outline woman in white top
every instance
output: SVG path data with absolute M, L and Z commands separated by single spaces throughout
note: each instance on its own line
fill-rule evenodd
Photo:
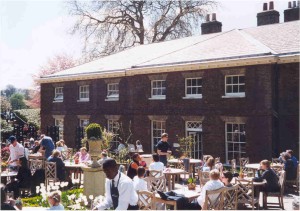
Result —
M 155 153 L 152 155 L 153 161 L 149 166 L 149 170 L 163 171 L 164 169 L 164 165 L 163 163 L 159 161 L 159 155 Z
M 211 170 L 215 169 L 215 162 L 214 158 L 209 158 L 206 162 L 202 169 L 202 171 L 210 172 Z
M 138 166 L 137 172 L 137 176 L 134 177 L 133 180 L 134 189 L 137 191 L 145 191 L 149 190 L 147 188 L 147 183 L 144 179 L 145 171 L 144 167 L 140 166 L 139 168 Z
M 139 152 L 143 152 L 143 146 L 141 144 L 140 140 L 137 140 L 136 143 L 136 151 Z

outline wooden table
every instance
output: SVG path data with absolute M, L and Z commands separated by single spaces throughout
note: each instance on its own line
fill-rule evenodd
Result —
M 196 164 L 200 164 L 203 162 L 199 159 L 190 159 L 189 175 L 190 173 L 193 173 L 194 178 L 195 176 L 195 166 Z M 172 159 L 168 160 L 168 163 L 171 164 L 182 164 L 183 166 L 183 160 L 181 159 Z M 192 172 L 191 171 L 192 168 Z
M 165 175 L 168 182 L 168 190 L 170 191 L 175 189 L 175 181 L 176 175 L 180 176 L 180 174 L 183 174 L 187 172 L 183 171 L 185 170 L 172 168 L 168 168 L 164 170 L 163 173 Z
M 200 191 L 199 186 L 197 190 L 197 187 L 195 191 L 191 190 L 186 190 L 188 189 L 182 190 L 183 189 L 174 190 L 172 190 L 178 194 L 183 194 L 189 201 L 190 202 L 199 197 L 200 195 Z M 160 195 L 156 193 L 153 201 L 154 203 L 152 204 L 158 203 L 162 203 L 168 205 L 174 206 L 174 210 L 177 210 L 177 201 L 171 200 L 167 200 L 161 199 Z

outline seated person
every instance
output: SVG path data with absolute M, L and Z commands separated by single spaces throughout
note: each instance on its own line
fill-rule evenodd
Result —
M 61 203 L 61 192 L 59 191 L 55 191 L 51 192 L 48 196 L 48 202 L 50 206 L 51 207 L 47 210 L 64 210 L 64 206 Z
M 152 155 L 153 162 L 149 165 L 149 170 L 163 171 L 164 169 L 164 165 L 163 163 L 159 161 L 159 155 L 155 153 Z
M 293 162 L 295 168 L 297 168 L 298 164 L 298 161 L 296 157 L 294 156 L 293 155 L 293 151 L 291 150 L 286 150 L 286 154 L 287 152 Z
M 67 151 L 68 149 L 67 145 L 66 145 L 64 140 L 62 138 L 60 141 L 61 144 L 64 149 L 64 151 Z
M 204 171 L 208 172 L 214 169 L 215 169 L 215 162 L 214 158 L 209 158 L 204 165 L 202 169 L 202 171 Z
M 284 152 L 286 153 L 282 153 L 281 156 L 282 159 L 284 164 L 284 169 L 286 172 L 286 180 L 295 180 L 297 176 L 297 172 L 295 166 L 294 168 L 294 164 L 291 158 L 288 153 Z
M 101 159 L 100 159 L 97 161 L 101 166 L 107 158 L 108 160 L 109 158 L 106 151 L 103 151 L 101 154 Z
M 137 175 L 137 170 L 140 165 L 140 163 L 141 159 L 139 154 L 137 153 L 135 153 L 132 157 L 132 161 L 129 165 L 127 173 L 127 176 L 132 179 Z
M 18 166 L 20 166 L 20 167 L 17 174 L 16 179 L 17 180 L 13 181 L 7 185 L 7 189 L 8 191 L 12 191 L 14 192 L 14 196 L 15 198 L 19 197 L 19 189 L 22 188 L 30 188 L 31 186 L 31 180 L 32 180 L 31 176 L 31 172 L 28 166 L 28 163 L 26 157 L 20 157 L 18 161 Z
M 126 147 L 122 139 L 120 137 L 119 139 L 119 144 L 117 149 L 117 153 L 118 153 L 122 150 L 126 148 Z
M 266 160 L 262 160 L 260 163 L 260 167 L 258 170 L 258 177 L 266 180 L 268 182 L 261 187 L 261 191 L 266 192 L 278 192 L 280 189 L 278 182 L 278 178 L 276 174 L 273 169 L 270 168 L 270 161 Z M 263 172 L 261 176 L 260 170 L 263 170 Z
M 136 151 L 139 152 L 143 152 L 143 146 L 141 144 L 140 140 L 137 140 L 136 143 Z
M 145 171 L 144 167 L 139 166 L 137 170 L 137 176 L 134 177 L 133 180 L 134 189 L 137 191 L 145 191 L 149 190 L 147 188 L 147 183 L 144 179 Z
M 210 179 L 203 187 L 201 191 L 200 195 L 197 199 L 198 204 L 202 207 L 203 207 L 205 201 L 206 193 L 207 190 L 216 190 L 220 188 L 224 187 L 224 185 L 223 183 L 219 181 L 220 174 L 218 170 L 214 169 L 215 170 L 211 170 L 209 174 Z M 216 200 L 217 196 L 211 196 L 211 201 L 214 202 L 212 201 Z
M 63 145 L 61 141 L 58 141 L 56 144 L 57 148 L 56 146 L 56 149 L 61 152 L 66 150 L 65 149 L 63 146 Z
M 49 162 L 54 162 L 56 163 L 57 177 L 60 181 L 64 181 L 65 179 L 65 165 L 64 163 L 60 157 L 60 151 L 56 150 L 53 150 L 52 155 L 46 160 Z
M 221 177 L 221 180 L 226 187 L 232 187 L 231 180 L 232 182 L 233 174 L 229 171 L 224 171 Z
M 40 144 L 39 141 L 35 141 L 34 144 L 33 153 L 37 153 L 38 152 L 40 148 Z
M 91 160 L 91 158 L 89 154 L 88 155 L 86 147 L 83 147 L 79 149 L 81 150 L 74 155 L 74 160 L 77 156 L 79 160 L 79 163 L 86 163 Z

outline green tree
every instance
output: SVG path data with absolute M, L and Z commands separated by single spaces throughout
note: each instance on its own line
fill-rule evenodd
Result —
M 16 93 L 14 94 L 10 97 L 10 102 L 13 110 L 22 109 L 28 108 L 27 107 L 24 101 L 24 96 L 22 94 Z
M 5 89 L 3 90 L 1 90 L 1 96 L 7 96 L 5 97 L 9 98 L 14 94 L 17 92 L 16 86 L 15 88 L 13 85 L 7 85 Z
M 11 110 L 11 105 L 7 98 L 5 96 L 1 96 L 1 113 L 7 111 Z

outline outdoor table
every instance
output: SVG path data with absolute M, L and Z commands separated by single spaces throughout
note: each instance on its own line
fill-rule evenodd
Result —
M 81 175 L 83 172 L 81 168 L 87 166 L 83 163 L 80 163 L 76 164 L 67 160 L 68 161 L 64 161 L 65 166 L 67 173 L 68 178 L 69 176 L 69 180 L 73 179 L 72 178 L 72 174 L 74 171 L 74 174 L 78 174 L 80 175 L 79 178 L 79 184 L 81 184 Z
M 178 194 L 183 194 L 189 201 L 190 202 L 196 199 L 200 196 L 200 189 L 199 187 L 194 190 L 187 190 L 185 186 L 184 190 L 180 189 L 174 190 L 173 191 Z M 160 195 L 156 193 L 153 201 L 154 203 L 152 204 L 159 203 L 167 204 L 173 206 L 174 206 L 174 210 L 177 210 L 177 201 L 173 200 L 167 200 L 161 199 Z
M 43 159 L 44 161 L 45 158 L 42 154 L 38 153 L 34 153 L 36 154 L 30 154 L 28 155 L 28 159 Z
M 196 164 L 200 164 L 199 165 L 203 162 L 199 159 L 190 159 L 189 175 L 190 173 L 193 173 L 193 177 L 195 177 L 195 168 Z M 167 161 L 169 162 L 167 163 L 172 164 L 183 164 L 183 161 L 180 159 L 171 159 Z M 192 168 L 192 172 L 191 171 Z
M 260 167 L 260 163 L 253 163 L 251 164 L 246 164 L 245 167 L 249 169 L 252 169 L 253 173 L 254 176 L 256 172 Z M 281 168 L 282 170 L 283 166 L 284 165 L 278 164 L 273 164 L 272 163 L 271 168 Z
M 1 181 L 3 184 L 7 184 L 8 181 L 11 181 L 11 177 L 16 177 L 18 172 L 16 171 L 6 171 L 8 170 L 1 172 Z
M 181 169 L 170 168 L 166 168 L 163 172 L 164 176 L 165 175 L 168 182 L 168 190 L 170 191 L 175 189 L 175 181 L 176 175 L 180 176 L 180 174 L 182 174 L 187 173 L 183 170 Z

